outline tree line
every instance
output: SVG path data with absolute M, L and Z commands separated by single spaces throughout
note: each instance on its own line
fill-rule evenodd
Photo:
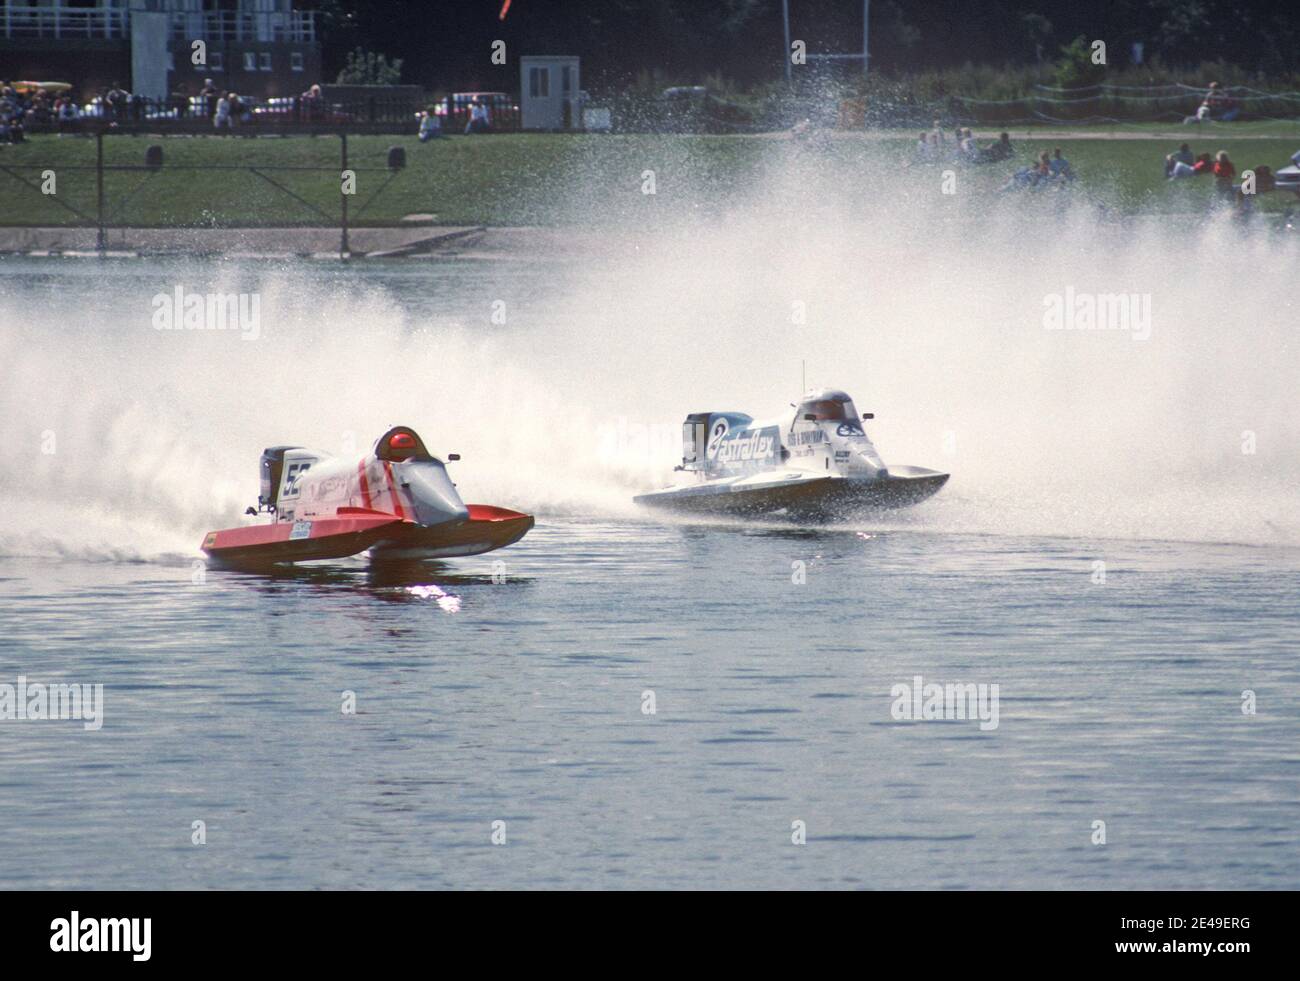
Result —
M 782 79 L 784 47 L 781 0 L 512 0 L 504 20 L 500 16 L 504 0 L 313 0 L 321 12 L 327 78 L 332 79 L 360 49 L 401 62 L 401 81 L 434 89 L 518 89 L 517 56 L 525 54 L 576 54 L 583 58 L 583 88 L 622 87 L 650 77 L 682 83 L 722 78 L 744 89 Z M 1300 71 L 1300 17 L 1286 0 L 892 0 L 871 0 L 871 69 L 889 75 L 943 70 L 965 65 L 1017 68 L 1057 63 L 1063 49 L 1079 38 L 1105 41 L 1111 65 L 1132 67 L 1137 43 L 1143 59 L 1173 69 L 1218 60 L 1261 75 L 1284 76 Z M 791 38 L 804 41 L 809 52 L 856 52 L 862 47 L 862 4 L 857 0 L 789 0 Z M 491 62 L 492 42 L 504 40 L 509 58 L 504 66 Z M 854 70 L 848 62 L 840 62 L 838 71 Z

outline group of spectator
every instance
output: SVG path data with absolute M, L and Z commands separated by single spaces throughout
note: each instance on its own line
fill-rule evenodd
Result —
M 69 94 L 52 95 L 42 88 L 21 91 L 6 81 L 0 81 L 0 145 L 8 145 L 23 142 L 28 130 L 32 128 L 48 128 L 56 121 L 60 128 L 80 117 L 80 110 Z
M 922 162 L 950 161 L 959 163 L 982 164 L 1005 162 L 1016 155 L 1008 133 L 1000 133 L 998 139 L 981 147 L 970 128 L 956 127 L 951 141 L 947 140 L 937 119 L 931 131 L 919 134 L 916 150 L 918 160 Z M 1076 176 L 1058 146 L 1052 154 L 1042 150 L 1032 164 L 1017 170 L 1001 189 L 1008 190 L 1054 186 L 1062 187 Z
M 916 148 L 918 161 L 927 162 L 949 161 L 980 164 L 1008 160 L 1013 154 L 1008 132 L 1001 133 L 999 139 L 984 147 L 979 147 L 970 128 L 956 128 L 950 146 L 941 127 L 940 122 L 936 119 L 931 130 L 920 134 Z
M 1164 172 L 1169 181 L 1200 176 L 1213 176 L 1216 191 L 1225 196 L 1231 196 L 1237 171 L 1228 154 L 1224 149 L 1211 156 L 1207 151 L 1195 156 L 1188 143 L 1183 143 L 1178 150 L 1166 156 Z M 1271 180 L 1271 170 L 1266 165 L 1263 169 L 1267 177 Z
M 218 132 L 233 132 L 261 117 L 257 114 L 296 121 L 336 121 L 347 116 L 326 101 L 320 84 L 314 84 L 296 98 L 275 99 L 263 106 L 253 99 L 222 88 L 209 77 L 195 93 L 182 80 L 164 102 L 152 101 L 129 92 L 117 82 L 100 90 L 83 108 L 70 90 L 52 93 L 44 88 L 32 86 L 17 88 L 0 80 L 0 145 L 21 142 L 31 129 L 56 130 L 61 134 L 79 132 L 79 121 L 87 118 L 113 125 L 119 122 L 140 122 L 161 118 L 208 122 Z M 421 143 L 441 135 L 455 108 L 448 100 L 445 112 L 432 105 L 417 115 Z M 492 132 L 492 121 L 489 101 L 476 96 L 465 108 L 465 134 Z
M 72 91 L 54 92 L 38 86 L 17 87 L 0 80 L 0 145 L 21 142 L 31 130 L 57 130 L 60 134 L 79 131 L 79 121 L 88 118 L 114 125 L 120 122 L 140 122 L 161 116 L 182 120 L 208 120 L 216 131 L 231 131 L 254 121 L 255 100 L 221 88 L 209 77 L 196 94 L 191 94 L 185 82 L 180 82 L 165 102 L 152 101 L 128 91 L 117 82 L 98 91 L 84 107 L 79 104 Z M 323 98 L 320 84 L 314 84 L 298 98 L 296 107 L 286 106 L 284 112 L 306 121 L 325 119 L 329 109 Z
M 1184 118 L 1184 124 L 1200 123 L 1209 121 L 1222 122 L 1232 122 L 1239 116 L 1240 108 L 1236 100 L 1215 82 L 1211 82 L 1200 106 L 1195 114 Z
M 1061 188 L 1075 179 L 1075 174 L 1069 161 L 1063 157 L 1060 147 L 1056 147 L 1051 155 L 1045 150 L 1041 151 L 1033 164 L 1015 171 L 1001 190 L 1018 190 L 1032 188 L 1056 187 Z
M 1248 196 L 1237 183 L 1238 173 L 1226 150 L 1220 150 L 1212 156 L 1207 152 L 1194 155 L 1188 143 L 1183 143 L 1178 150 L 1165 157 L 1164 174 L 1169 181 L 1205 176 L 1213 176 L 1215 192 L 1219 199 L 1248 211 Z M 1277 178 L 1269 165 L 1261 164 L 1252 168 L 1255 194 L 1271 192 L 1278 188 Z M 1300 151 L 1291 157 L 1293 163 L 1300 167 Z
M 466 135 L 491 132 L 491 118 L 488 103 L 483 99 L 476 97 L 469 103 L 466 125 L 464 131 Z M 421 144 L 442 136 L 442 116 L 434 105 L 428 105 L 424 111 L 417 114 L 418 122 L 418 136 Z M 448 106 L 452 104 L 449 99 Z

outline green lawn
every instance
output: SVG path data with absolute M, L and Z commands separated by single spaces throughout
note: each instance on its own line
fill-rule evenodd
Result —
M 870 195 L 897 180 L 927 182 L 943 168 L 912 166 L 912 135 L 843 133 L 813 152 L 781 136 L 701 136 L 512 134 L 481 137 L 454 136 L 422 145 L 413 137 L 373 136 L 349 138 L 349 165 L 358 171 L 357 192 L 348 205 L 356 225 L 391 225 L 407 214 L 433 214 L 438 224 L 530 225 L 640 223 L 671 209 L 714 209 L 748 194 L 793 158 L 817 154 L 817 170 L 855 193 Z M 338 137 L 254 138 L 112 136 L 103 141 L 108 166 L 142 166 L 147 145 L 162 144 L 165 158 L 161 171 L 109 170 L 104 179 L 109 224 L 146 226 L 239 225 L 328 225 L 338 221 L 340 146 Z M 1300 135 L 1290 135 L 1289 124 L 1245 124 L 1208 130 L 1148 127 L 1149 139 L 1111 138 L 1101 131 L 1078 138 L 1051 129 L 1017 141 L 1019 166 L 1038 150 L 1060 144 L 1082 177 L 1076 189 L 1122 210 L 1184 211 L 1201 207 L 1209 195 L 1208 178 L 1168 186 L 1161 175 L 1162 156 L 1186 138 L 1196 151 L 1227 149 L 1240 169 L 1264 163 L 1280 167 L 1300 145 Z M 58 203 L 95 215 L 94 139 L 37 135 L 24 145 L 0 147 L 0 225 L 59 225 L 83 221 Z M 992 194 L 1014 167 L 997 165 L 963 170 L 963 190 Z M 58 194 L 53 198 L 23 184 L 15 174 L 39 185 L 44 168 L 55 171 Z M 392 175 L 385 168 L 387 148 L 394 145 L 406 147 L 408 167 Z M 643 172 L 654 171 L 658 195 L 642 194 Z M 1261 199 L 1261 210 L 1278 210 L 1297 199 Z M 313 208 L 272 186 L 254 170 L 278 181 Z

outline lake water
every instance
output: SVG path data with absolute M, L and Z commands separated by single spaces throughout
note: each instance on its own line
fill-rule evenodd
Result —
M 1088 254 L 1068 228 L 1030 266 L 989 251 L 942 249 L 925 266 L 918 242 L 803 233 L 802 251 L 754 250 L 782 231 L 742 225 L 723 234 L 667 237 L 661 250 L 575 264 L 544 259 L 363 265 L 0 260 L 0 682 L 103 684 L 103 728 L 72 721 L 0 720 L 0 833 L 10 852 L 4 888 L 768 887 L 977 888 L 1292 888 L 1300 887 L 1300 506 L 1297 502 L 1294 313 L 1286 288 L 1223 295 L 1254 250 L 1205 233 L 1186 254 L 1227 256 L 1214 273 L 1168 265 L 1161 240 L 1117 240 Z M 435 453 L 462 452 L 453 472 L 466 499 L 536 512 L 538 525 L 519 545 L 488 556 L 375 571 L 360 559 L 265 576 L 203 568 L 197 547 L 205 530 L 232 525 L 254 497 L 261 447 L 295 441 L 337 452 L 364 445 L 397 421 L 417 427 Z M 712 407 L 778 412 L 807 378 L 853 393 L 885 460 L 951 470 L 940 496 L 910 511 L 831 528 L 665 522 L 635 510 L 629 497 L 669 478 L 684 413 Z M 1043 332 L 1040 299 L 1067 284 L 1104 286 L 1122 280 L 1155 296 L 1151 339 Z M 151 330 L 151 299 L 177 287 L 258 294 L 259 334 Z M 895 686 L 932 683 L 997 686 L 997 721 L 895 719 Z

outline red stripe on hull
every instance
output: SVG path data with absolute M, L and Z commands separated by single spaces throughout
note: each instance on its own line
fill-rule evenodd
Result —
M 404 518 L 405 514 L 396 486 L 393 476 L 391 463 L 384 460 L 384 466 L 389 490 L 392 502 L 393 510 L 399 517 Z
M 362 499 L 363 507 L 368 508 L 372 507 L 367 475 L 367 459 L 363 458 L 359 463 L 358 469 L 359 479 L 359 487 Z

